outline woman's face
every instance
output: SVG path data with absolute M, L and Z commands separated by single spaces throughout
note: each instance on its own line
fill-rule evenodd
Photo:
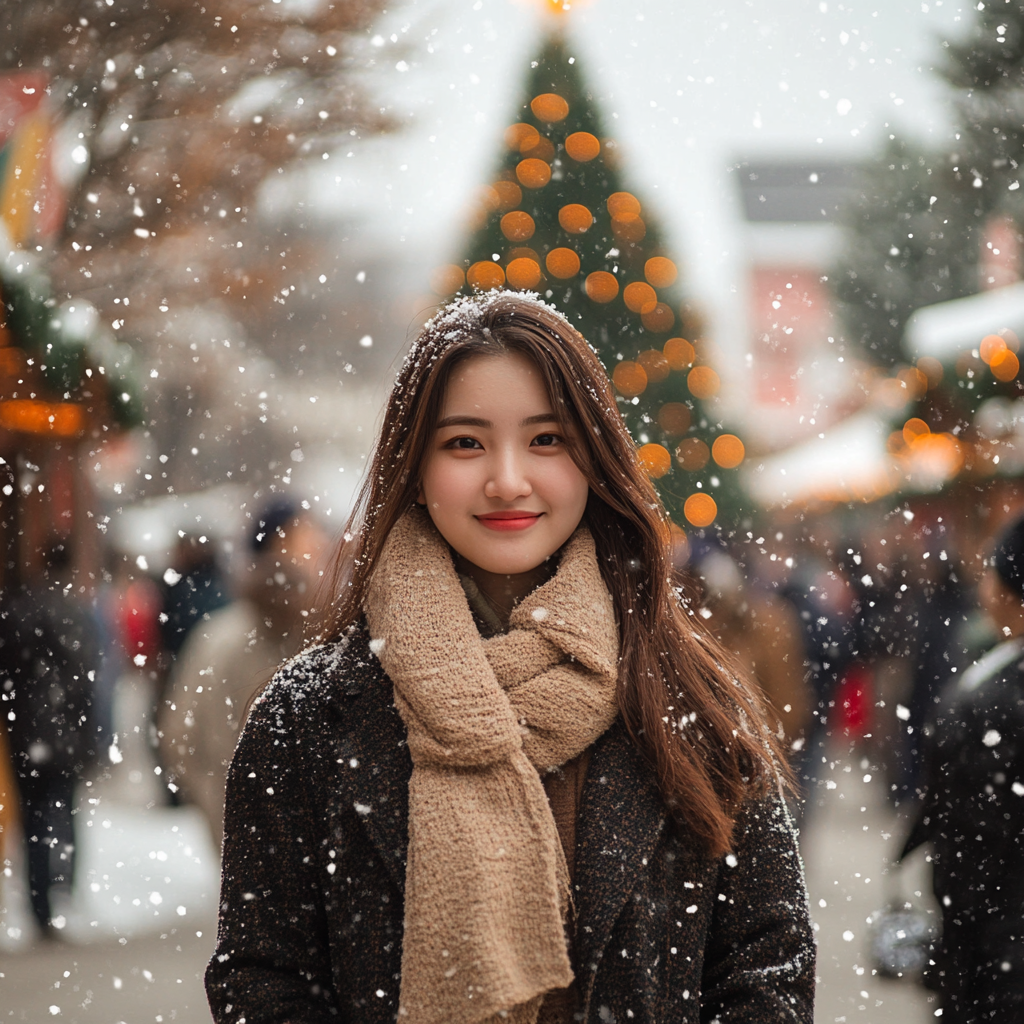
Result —
M 590 487 L 571 457 L 540 375 L 531 360 L 519 354 L 472 356 L 457 366 L 450 377 L 439 423 L 428 451 L 418 494 L 440 534 L 461 557 L 487 572 L 504 575 L 524 574 L 538 567 L 567 541 L 583 517 Z

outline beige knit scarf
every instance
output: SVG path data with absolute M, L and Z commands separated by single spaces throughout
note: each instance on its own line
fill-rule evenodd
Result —
M 534 1024 L 545 993 L 573 982 L 564 928 L 569 899 L 568 876 L 560 840 L 539 776 L 586 750 L 614 721 L 619 640 L 611 599 L 600 574 L 591 534 L 581 526 L 564 546 L 556 575 L 514 608 L 508 633 L 484 641 L 476 628 L 447 546 L 423 510 L 406 513 L 389 535 L 367 589 L 366 612 L 373 648 L 393 683 L 397 707 L 407 727 L 413 770 L 409 791 L 409 838 L 399 1016 L 408 1024 Z

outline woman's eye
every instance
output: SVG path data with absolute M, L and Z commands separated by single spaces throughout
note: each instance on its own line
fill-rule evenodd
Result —
M 533 445 L 538 446 L 553 446 L 558 444 L 561 440 L 560 436 L 556 434 L 540 434 L 533 441 Z
M 470 437 L 457 437 L 448 442 L 448 447 L 460 450 L 474 450 L 482 447 L 477 439 Z

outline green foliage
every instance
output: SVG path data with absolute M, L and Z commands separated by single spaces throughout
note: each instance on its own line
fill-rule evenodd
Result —
M 128 345 L 116 342 L 98 323 L 86 336 L 77 336 L 65 329 L 48 276 L 24 257 L 16 266 L 11 258 L 0 264 L 0 280 L 7 325 L 17 343 L 31 357 L 36 359 L 47 383 L 57 394 L 72 394 L 84 385 L 86 363 L 104 369 L 99 379 L 105 382 L 111 414 L 118 425 L 127 428 L 139 425 L 143 419 L 142 396 L 132 350 Z
M 542 140 L 531 149 L 509 144 L 495 176 L 499 196 L 516 191 L 500 183 L 518 184 L 517 167 L 523 159 L 543 158 L 550 163 L 551 181 L 538 188 L 522 187 L 518 205 L 496 205 L 494 194 L 486 192 L 477 230 L 467 246 L 464 267 L 471 270 L 475 264 L 496 262 L 506 270 L 515 258 L 533 258 L 543 272 L 540 282 L 531 288 L 556 305 L 594 347 L 611 377 L 622 362 L 646 362 L 652 373 L 640 395 L 617 394 L 620 412 L 638 445 L 659 444 L 672 454 L 683 440 L 697 437 L 710 448 L 716 436 L 726 431 L 713 408 L 692 395 L 687 386 L 689 363 L 670 370 L 662 354 L 667 340 L 681 337 L 696 344 L 697 364 L 704 354 L 699 316 L 686 300 L 680 282 L 654 279 L 657 306 L 655 312 L 632 312 L 623 297 L 627 285 L 647 282 L 647 262 L 653 257 L 672 258 L 663 241 L 654 210 L 639 202 L 639 221 L 614 221 L 608 198 L 625 192 L 616 144 L 607 137 L 594 98 L 562 39 L 550 38 L 527 76 L 524 100 L 510 120 L 536 129 Z M 672 456 L 670 472 L 655 481 L 674 520 L 684 525 L 683 504 L 697 489 L 713 495 L 720 509 L 715 526 L 726 527 L 736 520 L 742 504 L 736 469 L 721 470 L 711 458 L 702 469 L 689 472 Z M 535 97 L 553 93 L 568 102 L 568 116 L 556 121 L 541 120 L 530 106 Z M 568 204 L 582 204 L 593 216 L 593 223 L 582 233 L 567 232 L 559 223 L 559 211 Z M 515 210 L 528 213 L 536 230 L 529 239 L 510 240 L 502 230 L 502 217 Z M 557 249 L 570 249 L 579 256 L 579 273 L 561 280 L 548 269 L 548 254 Z M 682 432 L 667 432 L 657 420 L 665 403 L 683 403 L 689 411 L 690 426 Z M 566 150 L 566 138 L 584 132 L 600 140 L 600 153 L 590 160 L 574 160 Z M 619 286 L 611 302 L 597 302 L 589 296 L 585 281 L 597 271 L 612 275 Z
M 843 213 L 840 223 L 848 233 L 841 264 L 830 274 L 847 335 L 872 361 L 888 367 L 903 361 L 900 341 L 909 316 L 919 307 L 971 294 L 977 289 L 975 197 L 962 194 L 948 156 L 930 153 L 902 140 L 891 141 L 882 159 L 864 169 L 855 200 Z

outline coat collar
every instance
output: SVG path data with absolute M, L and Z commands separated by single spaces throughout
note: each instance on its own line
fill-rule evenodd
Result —
M 588 1003 L 597 969 L 618 916 L 657 845 L 666 822 L 666 813 L 651 774 L 619 721 L 597 741 L 588 769 L 577 826 L 577 852 L 574 887 L 577 916 L 575 954 L 581 991 Z M 400 892 L 404 893 L 408 829 L 408 786 L 412 770 L 404 724 L 394 706 L 392 685 L 362 635 L 353 637 L 335 681 L 333 706 L 336 728 L 331 740 L 338 784 L 334 799 L 337 810 L 353 806 Z

